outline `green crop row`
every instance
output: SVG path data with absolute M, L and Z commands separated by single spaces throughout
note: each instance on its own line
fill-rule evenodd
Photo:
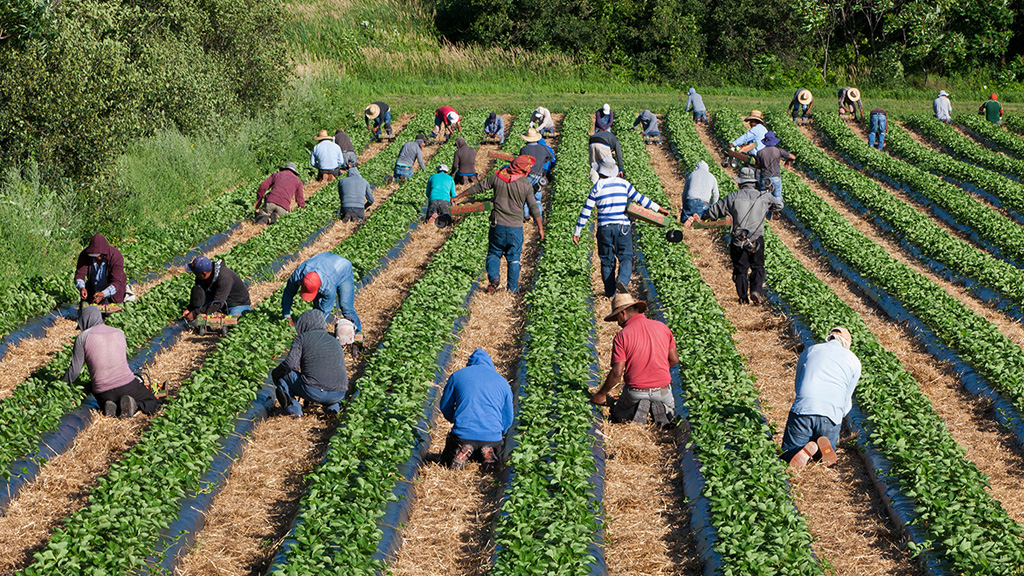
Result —
M 706 483 L 702 493 L 710 504 L 710 519 L 716 533 L 713 549 L 720 557 L 726 574 L 824 574 L 823 567 L 813 558 L 809 529 L 794 504 L 788 487 L 786 469 L 758 403 L 758 393 L 730 334 L 734 331 L 711 289 L 703 280 L 686 245 L 669 243 L 660 229 L 638 225 L 640 242 L 649 275 L 657 290 L 665 318 L 676 339 L 692 444 Z M 676 153 L 689 171 L 702 159 L 717 172 L 723 197 L 736 186 L 706 154 L 687 115 L 676 108 L 668 114 L 666 128 Z M 631 181 L 638 190 L 660 204 L 669 206 L 669 200 L 651 166 L 640 134 L 630 132 L 622 136 L 622 146 Z
M 1024 116 L 1012 114 L 1004 115 L 1003 120 L 1003 124 L 1011 131 L 1019 135 L 1024 133 Z
M 975 198 L 966 191 L 949 183 L 917 166 L 904 162 L 870 146 L 850 129 L 838 116 L 825 114 L 816 119 L 816 126 L 826 135 L 835 149 L 848 156 L 868 171 L 880 173 L 907 186 L 952 216 L 959 223 L 976 231 L 979 236 L 999 249 L 1005 257 L 1017 263 L 1024 263 L 1024 228 Z M 933 157 L 955 164 L 965 165 L 934 151 L 925 149 L 912 141 L 910 137 L 894 125 L 885 139 L 889 145 L 901 149 L 916 147 L 920 151 L 921 161 Z M 1014 185 L 1020 191 L 1024 191 L 1019 185 Z M 1002 178 L 996 174 L 990 176 Z
M 1011 157 L 986 148 L 962 134 L 953 127 L 942 122 L 930 115 L 920 114 L 906 117 L 903 122 L 912 129 L 921 133 L 954 156 L 969 162 L 1000 172 L 1020 178 L 1024 176 L 1024 160 Z
M 1008 131 L 1004 128 L 996 125 L 975 114 L 958 114 L 954 120 L 979 136 L 984 140 L 991 142 L 997 148 L 1008 151 L 1020 159 L 1024 159 L 1024 139 Z M 1019 119 L 1014 116 L 1005 116 L 1003 124 L 1011 124 L 1010 118 Z
M 533 290 L 528 294 L 529 318 L 524 330 L 526 342 L 526 380 L 521 386 L 516 430 L 509 464 L 513 473 L 495 530 L 498 549 L 495 568 L 490 573 L 496 576 L 527 575 L 589 575 L 594 558 L 588 551 L 599 528 L 592 476 L 596 470 L 593 454 L 594 439 L 589 433 L 594 423 L 594 410 L 589 401 L 588 384 L 594 376 L 590 367 L 596 360 L 588 339 L 594 324 L 591 306 L 591 254 L 594 244 L 590 234 L 582 235 L 579 246 L 572 243 L 572 232 L 577 216 L 589 192 L 588 132 L 591 121 L 586 111 L 576 108 L 567 111 L 559 130 L 560 136 L 550 207 L 545 213 L 546 236 L 542 246 L 543 258 L 538 262 Z
M 279 317 L 283 287 L 241 319 L 237 327 L 219 341 L 217 349 L 206 358 L 203 365 L 143 433 L 141 441 L 113 465 L 91 494 L 88 505 L 71 516 L 51 538 L 46 547 L 35 554 L 35 562 L 20 573 L 26 576 L 49 574 L 123 574 L 142 569 L 161 531 L 171 524 L 178 512 L 180 498 L 195 491 L 218 451 L 220 438 L 232 430 L 234 418 L 245 410 L 262 386 L 275 357 L 284 354 L 295 331 Z M 395 240 L 377 235 L 363 226 L 345 242 L 370 235 L 369 243 L 375 246 L 378 260 L 390 250 Z M 389 201 L 368 220 L 402 216 L 384 211 Z M 297 314 L 308 306 L 303 302 L 297 301 Z M 110 543 L 116 543 L 117 553 L 111 553 Z M 414 186 L 411 181 L 402 188 Z

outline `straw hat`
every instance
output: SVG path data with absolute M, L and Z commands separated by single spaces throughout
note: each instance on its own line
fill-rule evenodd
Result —
M 763 116 L 761 111 L 756 109 L 751 111 L 749 115 L 742 119 L 746 122 L 751 122 L 755 121 L 764 124 Z
M 380 112 L 380 107 L 376 104 L 370 104 L 365 110 L 365 114 L 367 118 L 371 119 L 375 119 L 379 116 Z
M 855 102 L 861 100 L 861 94 L 857 88 L 850 88 L 847 93 L 848 99 Z
M 829 334 L 825 340 L 827 342 L 831 340 L 838 340 L 845 349 L 850 349 L 852 345 L 852 337 L 849 331 L 843 327 L 839 326 L 830 330 Z
M 799 103 L 803 105 L 806 105 L 812 102 L 813 96 L 811 92 L 806 89 L 802 89 L 799 93 L 797 98 Z
M 534 128 L 530 128 L 527 133 L 520 135 L 524 140 L 528 142 L 535 142 L 539 141 L 542 137 L 540 133 Z
M 329 135 L 327 130 L 321 129 L 318 133 L 314 140 L 314 141 L 333 140 L 333 136 Z
M 638 308 L 638 313 L 644 313 L 647 309 L 647 302 L 634 300 L 630 294 L 626 293 L 617 293 L 612 300 L 612 312 L 603 319 L 607 322 L 615 321 L 615 317 L 622 311 L 634 306 Z

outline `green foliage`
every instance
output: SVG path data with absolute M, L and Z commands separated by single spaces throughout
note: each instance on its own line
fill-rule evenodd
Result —
M 968 162 L 999 172 L 1019 178 L 1024 178 L 1024 160 L 1007 156 L 986 148 L 962 134 L 953 127 L 942 122 L 930 115 L 920 114 L 906 117 L 905 124 L 912 129 L 926 136 L 954 156 Z
M 965 114 L 955 116 L 955 121 L 963 126 L 982 140 L 989 143 L 996 148 L 1007 151 L 1020 159 L 1024 160 L 1024 139 L 1015 136 L 1004 128 L 991 123 L 976 115 Z M 1004 116 L 1004 124 L 1009 124 L 1010 116 Z
M 0 4 L 0 50 L 4 47 L 4 43 L 11 45 L 22 46 L 26 41 L 43 39 L 50 33 L 52 24 L 46 0 L 10 0 Z

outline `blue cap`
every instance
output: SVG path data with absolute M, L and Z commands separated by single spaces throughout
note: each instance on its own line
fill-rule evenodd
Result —
M 213 264 L 211 260 L 204 256 L 197 256 L 187 267 L 188 271 L 195 274 L 204 273 L 208 273 L 213 271 Z

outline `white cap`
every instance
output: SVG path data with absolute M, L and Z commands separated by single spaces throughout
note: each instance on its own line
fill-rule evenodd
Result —
M 606 103 L 607 104 L 604 104 L 602 109 L 604 114 L 609 114 L 611 110 L 610 107 L 610 105 Z
M 455 123 L 459 121 L 459 117 L 457 113 L 455 112 L 449 112 L 447 115 L 447 120 L 451 123 Z
M 448 166 L 444 164 L 440 164 L 439 166 L 438 164 L 437 171 L 439 172 L 443 172 L 448 173 L 450 170 Z

